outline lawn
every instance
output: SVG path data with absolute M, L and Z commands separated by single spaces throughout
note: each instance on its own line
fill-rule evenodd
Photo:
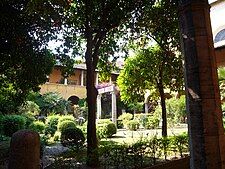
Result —
M 122 143 L 131 144 L 141 139 L 141 138 L 150 137 L 156 136 L 161 137 L 161 129 L 159 128 L 157 129 L 153 129 L 149 130 L 143 129 L 139 129 L 136 131 L 132 131 L 124 129 L 118 129 L 116 134 L 111 138 L 106 139 L 102 139 L 102 141 L 111 141 L 119 143 Z M 181 134 L 188 131 L 186 123 L 175 128 L 170 128 L 167 130 L 168 134 L 168 136 L 176 135 L 177 134 Z

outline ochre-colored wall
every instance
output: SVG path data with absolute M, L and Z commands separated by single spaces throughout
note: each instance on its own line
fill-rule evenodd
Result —
M 60 93 L 63 98 L 67 99 L 71 96 L 76 96 L 80 98 L 78 99 L 86 98 L 86 88 L 85 86 L 73 85 L 68 85 L 52 83 L 47 83 L 41 86 L 40 94 L 44 94 L 48 92 L 56 92 Z

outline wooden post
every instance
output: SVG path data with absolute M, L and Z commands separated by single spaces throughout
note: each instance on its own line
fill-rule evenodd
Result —
M 39 135 L 35 132 L 31 130 L 20 130 L 13 134 L 10 145 L 10 154 L 9 158 L 8 169 L 40 169 L 40 164 L 39 166 L 40 158 L 40 140 Z

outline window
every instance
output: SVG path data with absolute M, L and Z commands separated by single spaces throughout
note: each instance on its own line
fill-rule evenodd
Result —
M 214 43 L 218 43 L 217 42 L 225 40 L 225 29 L 224 29 L 220 31 L 216 34 L 214 41 Z

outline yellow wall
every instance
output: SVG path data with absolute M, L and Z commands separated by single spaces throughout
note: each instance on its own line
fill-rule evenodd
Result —
M 76 96 L 80 98 L 80 99 L 85 98 L 86 98 L 86 88 L 85 86 L 73 85 L 56 84 L 54 83 L 47 83 L 41 86 L 40 94 L 44 94 L 48 92 L 56 92 L 60 93 L 63 98 L 67 99 L 71 96 Z

